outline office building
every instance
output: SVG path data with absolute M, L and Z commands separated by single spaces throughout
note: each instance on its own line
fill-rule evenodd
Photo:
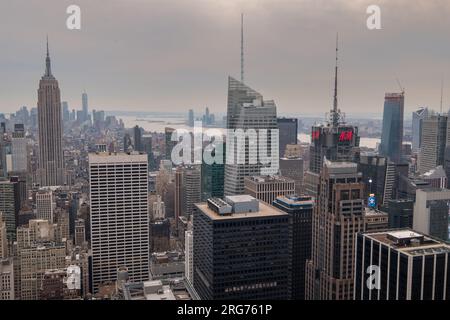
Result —
M 389 217 L 388 213 L 379 210 L 374 208 L 366 207 L 364 211 L 364 231 L 374 231 L 385 230 L 389 228 Z
M 14 300 L 17 298 L 15 294 L 14 280 L 15 276 L 14 271 L 14 264 L 12 258 L 6 259 L 5 257 L 4 259 L 0 257 L 0 301 L 5 300 Z
M 165 159 L 167 160 L 171 160 L 171 156 L 172 150 L 177 143 L 177 141 L 172 141 L 171 138 L 175 131 L 175 129 L 167 127 L 165 129 Z
M 39 160 L 38 179 L 41 186 L 55 186 L 64 184 L 64 161 L 62 143 L 62 128 L 61 105 L 60 92 L 58 82 L 52 74 L 51 69 L 51 63 L 47 44 L 46 70 L 39 83 L 38 98 L 38 124 L 39 146 Z
M 282 196 L 275 199 L 273 206 L 289 214 L 289 247 L 291 258 L 291 264 L 289 270 L 291 277 L 291 295 L 290 299 L 295 300 L 304 300 L 305 296 L 305 269 L 306 263 L 311 257 L 312 221 L 314 203 L 314 199 L 309 196 Z
M 143 152 L 142 139 L 142 133 L 141 128 L 137 125 L 133 128 L 134 142 L 134 150 L 136 151 Z
M 244 178 L 247 176 L 270 174 L 276 174 L 279 168 L 278 141 L 278 136 L 276 110 L 276 106 L 273 100 L 263 100 L 263 96 L 243 83 L 229 76 L 228 86 L 227 127 L 228 131 L 226 144 L 227 146 L 227 158 L 225 166 L 224 195 L 238 195 L 244 193 Z M 270 166 L 261 164 L 261 158 L 258 152 L 262 150 L 257 141 L 264 141 L 259 138 L 266 133 L 265 141 L 267 144 L 267 152 L 265 155 L 269 158 Z M 246 139 L 235 138 L 232 133 L 237 134 L 246 132 L 248 134 L 250 129 L 255 131 L 257 137 L 252 137 L 257 140 L 252 142 L 250 137 L 246 143 Z M 277 148 L 272 148 L 273 143 Z M 272 142 L 272 138 L 277 140 Z
M 333 162 L 326 160 L 321 173 L 319 194 L 313 217 L 312 242 L 312 251 L 311 258 L 306 265 L 306 284 L 305 299 L 310 300 L 348 300 L 353 298 L 354 270 L 354 255 L 355 233 L 364 230 L 364 184 L 362 180 L 362 174 L 357 171 L 357 164 L 348 162 Z
M 289 215 L 278 209 L 263 203 L 248 195 L 228 196 L 224 200 L 217 198 L 208 199 L 206 203 L 196 204 L 196 209 L 194 213 L 193 236 L 194 246 L 193 254 L 194 260 L 194 288 L 202 300 L 236 300 L 240 299 L 251 300 L 263 299 L 268 300 L 288 299 L 290 295 L 290 276 L 289 272 L 290 260 L 289 249 L 287 245 L 289 236 Z
M 22 124 L 16 124 L 14 128 L 16 128 L 12 134 L 11 144 L 12 154 L 12 169 L 11 171 L 16 173 L 19 172 L 27 172 L 28 166 L 28 159 L 27 140 L 25 136 L 24 125 Z
M 194 125 L 194 121 L 195 121 L 194 117 L 194 113 L 193 109 L 189 109 L 188 114 L 188 119 L 187 123 L 189 127 L 193 127 Z
M 186 280 L 191 284 L 189 285 L 193 285 L 193 276 L 194 272 L 193 267 L 194 267 L 193 256 L 193 230 L 188 230 L 186 231 L 185 232 L 185 276 Z
M 17 218 L 20 210 L 20 202 L 18 184 L 7 180 L 0 180 L 0 209 L 6 222 L 6 229 L 8 240 L 11 241 L 16 239 Z
M 427 118 L 428 116 L 428 108 L 419 108 L 419 109 L 413 112 L 412 115 L 412 150 L 416 152 L 420 149 L 421 145 L 422 127 L 422 120 Z
M 277 122 L 279 133 L 279 156 L 284 157 L 285 155 L 286 145 L 291 144 L 297 144 L 298 119 L 294 118 L 283 118 L 277 118 Z
M 416 192 L 416 198 L 414 206 L 413 221 L 413 229 L 423 233 L 445 241 L 447 241 L 448 237 L 450 190 L 438 188 L 430 188 L 428 189 L 418 189 Z
M 280 168 L 280 175 L 286 177 L 293 179 L 295 183 L 295 194 L 299 195 L 304 193 L 304 185 L 303 187 L 304 179 L 304 163 L 303 158 L 299 157 L 282 157 L 279 162 Z
M 89 155 L 91 227 L 92 265 L 92 277 L 94 294 L 96 293 L 100 284 L 115 280 L 117 276 L 117 268 L 123 266 L 128 268 L 130 277 L 133 281 L 143 281 L 148 280 L 149 272 L 149 227 L 148 198 L 148 168 L 147 155 L 134 153 L 128 154 L 119 153 L 115 154 L 99 153 Z M 112 185 L 107 181 L 113 181 Z
M 0 210 L 0 260 L 4 259 L 9 256 L 9 250 L 8 246 L 7 235 L 6 220 L 4 217 L 2 212 Z
M 399 93 L 386 93 L 385 98 L 383 114 L 383 121 L 381 143 L 379 148 L 380 154 L 386 157 L 390 160 L 396 163 L 400 162 L 403 139 L 403 129 L 404 107 L 404 92 Z
M 419 176 L 419 179 L 421 179 L 429 183 L 430 187 L 435 188 L 447 188 L 448 183 L 448 179 L 445 171 L 443 167 L 443 166 L 440 165 L 435 168 L 432 169 Z
M 354 299 L 359 300 L 448 300 L 450 293 L 450 266 L 447 262 L 450 251 L 450 246 L 425 234 L 408 229 L 358 233 L 356 237 L 355 256 Z M 374 271 L 368 269 L 371 265 Z
M 51 223 L 55 222 L 54 221 L 54 208 L 55 206 L 53 196 L 53 191 L 49 189 L 40 189 L 36 194 L 36 219 L 42 219 L 47 220 Z
M 393 199 L 389 201 L 387 212 L 389 216 L 388 220 L 389 222 L 389 228 L 393 229 L 406 228 L 413 228 L 413 221 L 414 201 L 406 199 Z
M 273 176 L 257 176 L 245 177 L 244 182 L 245 189 L 244 193 L 249 195 L 257 199 L 265 202 L 270 205 L 271 205 L 276 198 L 280 196 L 290 195 L 295 194 L 295 181 L 291 178 L 275 175 Z
M 42 286 L 42 281 L 47 270 L 52 269 L 57 269 L 65 267 L 66 248 L 63 244 L 49 243 L 47 244 L 32 244 L 31 246 L 20 249 L 20 274 L 21 278 L 20 285 L 21 300 L 41 300 L 40 292 L 41 293 L 40 289 Z
M 427 118 L 422 120 L 421 145 L 418 161 L 418 170 L 421 175 L 436 167 L 444 164 L 445 149 L 449 138 L 447 132 L 449 128 L 448 123 L 448 116 L 438 114 L 436 115 L 431 115 Z
M 164 252 L 170 250 L 170 223 L 168 219 L 163 219 L 161 220 L 154 221 L 150 223 L 150 248 L 151 252 Z
M 88 103 L 88 96 L 86 92 L 85 92 L 83 93 L 82 94 L 82 122 L 83 122 L 87 121 L 89 116 Z
M 86 232 L 85 223 L 84 219 L 77 219 L 75 222 L 75 245 L 82 247 L 86 240 Z

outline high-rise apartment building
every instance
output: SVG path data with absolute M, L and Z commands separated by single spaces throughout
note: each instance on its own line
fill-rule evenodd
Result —
M 311 259 L 312 220 L 314 204 L 314 199 L 309 196 L 282 196 L 275 199 L 273 206 L 289 214 L 289 242 L 288 242 L 291 258 L 291 263 L 289 270 L 291 277 L 291 290 L 290 288 L 291 295 L 290 299 L 295 300 L 304 300 L 305 296 L 305 268 L 307 260 Z
M 275 175 L 273 176 L 255 176 L 245 177 L 244 182 L 245 189 L 244 193 L 249 195 L 257 199 L 265 202 L 271 206 L 273 202 L 277 197 L 282 196 L 291 195 L 295 194 L 295 181 L 291 178 Z
M 121 153 L 116 154 L 98 153 L 89 155 L 91 222 L 92 272 L 93 290 L 97 292 L 99 285 L 108 281 L 115 281 L 117 277 L 117 268 L 122 267 L 128 267 L 130 278 L 134 281 L 144 281 L 149 279 L 149 224 L 148 201 L 148 168 L 147 155 L 134 153 L 129 154 Z
M 5 300 L 13 300 L 17 298 L 15 294 L 14 277 L 15 277 L 14 270 L 13 258 L 3 259 L 0 256 L 0 301 Z
M 432 188 L 427 189 L 418 189 L 416 192 L 416 199 L 414 204 L 413 223 L 413 229 L 442 240 L 443 241 L 448 241 L 448 235 L 450 195 L 450 189 Z
M 38 123 L 39 145 L 39 159 L 38 180 L 41 186 L 55 186 L 64 184 L 64 161 L 62 143 L 62 128 L 61 105 L 60 92 L 58 82 L 52 74 L 51 69 L 51 63 L 47 44 L 46 68 L 45 73 L 40 80 L 38 94 Z
M 401 154 L 403 139 L 403 129 L 404 107 L 404 92 L 399 93 L 386 93 L 385 98 L 383 116 L 383 121 L 382 134 L 380 148 L 380 154 L 385 156 L 390 160 L 396 163 L 399 163 L 401 159 Z
M 364 230 L 364 184 L 362 180 L 362 174 L 357 171 L 357 164 L 348 162 L 333 162 L 326 160 L 321 173 L 317 204 L 314 211 L 313 219 L 311 260 L 306 263 L 306 285 L 305 298 L 309 300 L 346 300 L 353 298 L 355 233 Z
M 359 300 L 447 300 L 450 296 L 450 266 L 447 262 L 449 258 L 450 246 L 443 242 L 422 233 L 407 229 L 358 233 L 356 237 L 355 256 L 354 299 Z
M 217 198 L 208 199 L 207 203 L 196 204 L 193 227 L 194 287 L 202 300 L 243 299 L 249 300 L 266 299 L 288 299 L 290 295 L 290 276 L 289 272 L 290 260 L 289 249 L 287 245 L 289 232 L 289 214 L 263 203 L 248 195 L 239 196 L 227 196 L 224 200 Z
M 277 174 L 279 167 L 277 118 L 276 113 L 276 106 L 273 100 L 263 100 L 263 96 L 243 83 L 229 76 L 228 83 L 227 132 L 227 160 L 225 166 L 225 176 L 224 195 L 238 195 L 244 193 L 244 177 L 248 176 L 270 174 Z M 267 142 L 267 156 L 271 165 L 262 165 L 262 161 L 258 161 L 259 156 L 257 152 L 262 150 L 257 141 L 261 143 Z M 257 136 L 265 136 L 265 140 L 258 140 L 258 137 L 253 137 L 256 141 L 250 142 L 251 138 L 247 139 L 234 138 L 231 132 L 233 132 L 237 135 L 240 133 L 249 133 L 249 130 L 254 130 Z M 272 149 L 272 143 L 277 147 Z M 272 138 L 277 139 L 272 142 Z

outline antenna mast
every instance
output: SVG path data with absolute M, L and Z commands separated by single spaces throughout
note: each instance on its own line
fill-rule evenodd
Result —
M 244 80 L 244 15 L 245 14 L 241 13 L 241 81 L 243 84 Z

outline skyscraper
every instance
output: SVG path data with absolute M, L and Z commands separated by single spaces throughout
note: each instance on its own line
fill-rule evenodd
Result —
M 9 241 L 15 240 L 16 238 L 17 219 L 20 208 L 20 196 L 19 192 L 18 183 L 6 180 L 0 180 L 0 209 L 6 222 L 6 228 L 7 236 Z
M 421 145 L 418 161 L 418 169 L 419 173 L 423 174 L 440 165 L 444 165 L 445 154 L 445 150 L 450 138 L 448 132 L 450 128 L 449 123 L 449 117 L 446 115 L 436 114 L 438 115 L 431 115 L 427 118 L 422 120 Z
M 25 136 L 24 125 L 22 124 L 15 124 L 14 128 L 14 132 L 12 134 L 12 140 L 11 144 L 12 150 L 12 171 L 16 173 L 20 172 L 22 173 L 27 171 L 28 165 L 27 141 Z
M 331 161 L 340 161 L 347 162 L 358 161 L 359 157 L 359 146 L 360 138 L 358 134 L 358 127 L 345 123 L 344 116 L 338 108 L 338 95 L 337 91 L 338 85 L 338 43 L 336 38 L 336 60 L 334 80 L 334 92 L 333 107 L 330 112 L 328 122 L 321 124 L 312 126 L 310 153 L 310 158 L 309 169 L 306 173 L 305 178 L 305 192 L 310 195 L 317 198 L 318 186 L 320 178 L 320 172 L 322 169 L 324 157 Z
M 7 238 L 6 219 L 4 217 L 2 212 L 0 212 L 0 261 L 5 258 L 9 256 L 9 254 Z
M 291 274 L 291 300 L 304 300 L 305 296 L 305 267 L 306 263 L 311 257 L 312 224 L 312 220 L 314 204 L 314 199 L 309 196 L 282 196 L 274 200 L 273 206 L 289 214 L 289 247 L 291 258 L 291 264 L 289 269 Z
M 46 189 L 40 189 L 36 194 L 36 218 L 39 219 L 43 220 L 47 220 L 51 223 L 55 222 L 54 221 L 54 207 L 53 194 L 52 190 Z
M 86 92 L 82 93 L 82 108 L 83 122 L 88 120 L 88 113 L 89 115 L 88 106 L 88 96 Z
M 278 170 L 279 157 L 278 156 L 278 135 L 273 143 L 276 143 L 276 150 L 271 150 L 271 133 L 277 134 L 277 127 L 276 106 L 273 100 L 263 100 L 263 96 L 243 83 L 229 76 L 228 83 L 228 92 L 227 125 L 228 132 L 227 141 L 227 161 L 225 165 L 225 178 L 224 195 L 235 195 L 244 193 L 244 177 L 248 176 L 266 174 L 276 174 Z M 231 131 L 240 129 L 246 131 L 255 129 L 257 136 L 261 129 L 267 130 L 267 149 L 270 153 L 271 168 L 265 168 L 268 172 L 262 173 L 260 169 L 264 167 L 260 162 L 252 163 L 249 159 L 258 159 L 258 148 L 257 143 L 250 143 L 243 138 L 244 148 L 238 149 L 238 143 L 234 143 L 234 138 L 229 136 Z M 238 163 L 238 159 L 244 159 L 243 163 Z
M 295 192 L 298 196 L 304 192 L 304 163 L 303 158 L 299 157 L 286 157 L 284 158 L 280 158 L 280 172 L 281 176 L 289 177 L 295 181 Z
M 403 139 L 403 129 L 404 107 L 404 92 L 399 93 L 386 93 L 385 98 L 383 116 L 383 121 L 382 134 L 380 148 L 380 154 L 385 156 L 392 161 L 396 163 L 400 162 Z
M 189 127 L 193 127 L 194 125 L 194 113 L 193 109 L 189 109 L 188 116 L 188 125 Z
M 289 249 L 287 245 L 289 233 L 289 215 L 278 209 L 263 203 L 248 195 L 226 196 L 224 200 L 217 198 L 208 199 L 206 203 L 198 203 L 194 212 L 193 235 L 193 274 L 195 290 L 203 300 L 244 299 L 248 300 L 267 299 L 281 300 L 290 298 L 290 276 L 289 272 L 290 260 Z
M 440 239 L 443 241 L 447 241 L 448 237 L 448 227 L 450 196 L 450 190 L 438 188 L 431 188 L 427 189 L 418 189 L 416 192 L 416 200 L 414 204 L 413 223 L 413 228 L 418 231 Z
M 55 186 L 64 184 L 64 162 L 62 144 L 62 129 L 61 106 L 60 91 L 58 86 L 58 82 L 52 74 L 51 69 L 51 64 L 47 41 L 47 47 L 46 68 L 45 73 L 40 80 L 38 94 L 38 122 L 39 144 L 39 162 L 38 179 L 41 186 Z
M 419 108 L 419 109 L 413 112 L 412 115 L 412 147 L 413 151 L 418 151 L 421 145 L 422 127 L 422 120 L 427 118 L 428 116 L 428 108 Z
M 291 144 L 297 144 L 298 119 L 294 118 L 286 118 L 278 118 L 277 121 L 279 132 L 279 156 L 284 158 L 285 148 L 286 150 L 286 145 Z
M 90 192 L 91 198 L 91 227 L 92 263 L 92 276 L 94 292 L 97 292 L 99 285 L 108 281 L 115 281 L 117 277 L 117 268 L 122 267 L 128 267 L 131 281 L 144 281 L 149 279 L 149 223 L 148 200 L 148 169 L 147 156 L 143 154 L 116 154 L 100 153 L 98 154 L 89 154 Z
M 448 300 L 450 296 L 450 266 L 447 262 L 449 258 L 450 246 L 443 242 L 428 236 L 423 233 L 414 231 L 410 229 L 400 229 L 396 230 L 358 233 L 356 237 L 355 252 L 355 282 L 354 299 L 359 300 Z M 373 270 L 378 270 L 379 277 L 374 276 Z M 372 265 L 372 270 L 368 269 Z
M 309 300 L 347 300 L 353 298 L 354 270 L 354 242 L 356 232 L 364 231 L 364 201 L 363 197 L 364 185 L 362 181 L 362 174 L 358 172 L 356 164 L 347 162 L 332 162 L 327 160 L 324 164 L 320 179 L 320 186 L 317 204 L 314 211 L 313 219 L 311 260 L 306 263 L 306 285 L 305 298 Z
M 174 134 L 175 129 L 168 127 L 166 127 L 165 130 L 165 159 L 167 160 L 171 160 L 171 156 L 172 150 L 176 144 L 177 142 L 171 140 L 172 136 L 173 132 Z
M 133 128 L 134 140 L 134 150 L 137 151 L 141 152 L 143 151 L 142 144 L 142 133 L 141 128 L 137 125 Z
M 245 190 L 245 194 L 247 194 L 272 206 L 273 201 L 278 197 L 281 196 L 291 195 L 295 194 L 295 182 L 292 178 L 276 175 L 271 176 L 255 176 L 245 177 L 244 182 Z

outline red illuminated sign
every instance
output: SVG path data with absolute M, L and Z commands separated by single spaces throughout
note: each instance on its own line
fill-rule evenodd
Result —
M 351 130 L 347 130 L 349 131 L 344 131 L 340 133 L 339 140 L 340 141 L 351 141 L 353 136 L 353 131 Z
M 319 139 L 320 135 L 320 131 L 318 130 L 314 130 L 316 131 L 312 131 L 312 140 L 316 140 Z

